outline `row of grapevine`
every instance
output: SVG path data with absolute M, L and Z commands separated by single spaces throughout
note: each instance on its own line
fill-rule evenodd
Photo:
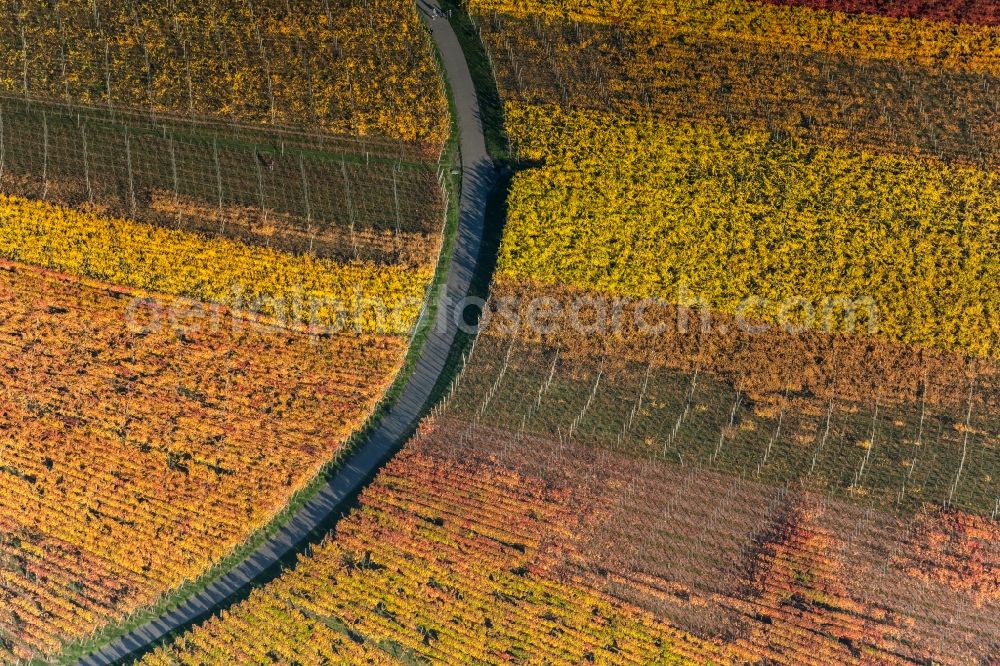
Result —
M 513 662 L 575 664 L 692 663 L 692 658 L 714 654 L 713 648 L 646 615 L 633 613 L 594 594 L 546 575 L 543 564 L 554 524 L 569 527 L 577 519 L 561 507 L 563 497 L 535 480 L 500 470 L 459 465 L 445 467 L 442 460 L 415 450 L 402 453 L 362 496 L 363 507 L 338 527 L 337 538 L 320 546 L 283 576 L 228 612 L 145 658 L 145 664 L 250 662 L 270 658 L 284 662 L 300 662 L 497 664 Z
M 516 176 L 498 269 L 502 278 L 574 286 L 599 292 L 676 301 L 683 288 L 715 310 L 759 320 L 799 326 L 824 326 L 837 331 L 852 323 L 819 316 L 830 299 L 869 303 L 878 322 L 854 321 L 858 330 L 867 331 L 870 323 L 882 338 L 982 355 L 996 354 L 1000 333 L 989 313 L 1000 311 L 994 280 L 1000 275 L 998 180 L 993 172 L 813 145 L 777 142 L 762 132 L 736 133 L 707 124 L 672 124 L 654 121 L 627 121 L 590 111 L 562 112 L 557 108 L 508 104 L 508 131 L 523 158 L 545 163 Z
M 296 256 L 265 248 L 257 248 L 224 238 L 206 236 L 90 214 L 22 198 L 0 195 L 0 255 L 7 259 L 150 291 L 230 306 L 292 323 L 302 323 L 339 331 L 354 330 L 369 333 L 407 335 L 415 324 L 432 271 L 430 251 L 420 266 L 379 265 L 369 262 L 341 263 L 308 255 Z
M 381 262 L 405 260 L 407 246 L 439 231 L 442 209 L 437 170 L 431 158 L 410 153 L 405 145 L 369 145 L 296 133 L 242 131 L 197 123 L 151 122 L 118 113 L 84 112 L 78 107 L 0 99 L 0 191 L 136 220 L 169 228 L 181 228 L 230 237 L 253 245 L 347 259 L 371 258 Z M 372 247 L 365 240 L 372 235 L 388 236 L 392 244 Z
M 215 117 L 242 122 L 317 128 L 338 134 L 386 136 L 424 145 L 434 152 L 447 139 L 446 104 L 426 34 L 410 5 L 399 0 L 355 0 L 337 5 L 326 0 L 250 0 L 210 4 L 182 0 L 156 4 L 86 0 L 72 0 L 53 5 L 35 0 L 5 3 L 0 21 L 0 90 L 26 97 L 199 117 Z
M 537 22 L 559 19 L 606 24 L 630 24 L 654 29 L 662 39 L 681 41 L 714 40 L 744 42 L 792 52 L 815 50 L 872 60 L 901 60 L 941 69 L 995 74 L 1000 68 L 1000 27 L 951 23 L 919 19 L 894 19 L 868 14 L 848 14 L 749 0 L 654 0 L 650 2 L 586 0 L 469 0 L 469 9 L 477 14 L 500 13 L 516 17 L 530 17 Z
M 557 102 L 575 109 L 590 108 L 632 117 L 649 115 L 681 122 L 707 120 L 738 130 L 754 129 L 785 137 L 881 152 L 924 155 L 992 168 L 1000 162 L 998 89 L 1000 82 L 995 71 L 984 73 L 933 69 L 905 60 L 867 60 L 849 54 L 810 50 L 790 51 L 769 45 L 719 39 L 678 40 L 666 38 L 657 29 L 628 23 L 609 25 L 559 20 L 540 22 L 535 19 L 488 13 L 480 18 L 481 33 L 493 56 L 497 77 L 509 100 L 535 104 Z
M 694 663 L 863 664 L 964 663 L 989 655 L 998 600 L 992 587 L 968 588 L 927 575 L 915 586 L 907 550 L 921 548 L 931 557 L 921 566 L 947 568 L 949 560 L 935 546 L 929 529 L 951 534 L 948 524 L 970 520 L 952 512 L 923 513 L 913 522 L 886 514 L 864 516 L 864 510 L 801 492 L 771 488 L 758 482 L 654 463 L 569 442 L 527 436 L 449 415 L 431 422 L 362 495 L 359 507 L 338 527 L 336 535 L 297 561 L 296 566 L 240 603 L 145 657 L 146 664 L 190 664 L 244 661 L 391 663 L 427 660 L 437 663 Z M 988 545 L 976 576 L 986 582 L 996 574 L 994 545 Z M 976 543 L 985 545 L 996 524 L 985 519 Z M 949 607 L 961 609 L 945 624 Z
M 597 359 L 610 369 L 633 367 L 666 368 L 689 375 L 700 369 L 726 382 L 759 406 L 771 406 L 789 391 L 800 400 L 824 406 L 832 398 L 851 401 L 874 401 L 876 397 L 891 403 L 926 402 L 955 409 L 966 403 L 970 383 L 977 385 L 977 408 L 986 411 L 1000 408 L 994 397 L 1000 369 L 992 360 L 875 339 L 869 336 L 832 334 L 817 330 L 762 329 L 745 321 L 715 312 L 693 298 L 677 306 L 666 300 L 625 299 L 617 296 L 603 297 L 582 289 L 502 280 L 494 285 L 492 302 L 487 314 L 487 333 L 517 335 L 527 348 L 530 344 L 557 350 L 566 359 Z
M 995 26 L 1000 26 L 1000 7 L 990 0 L 939 0 L 933 3 L 927 3 L 914 0 L 766 0 L 775 4 L 809 7 L 828 11 L 878 14 L 898 18 L 916 18 Z
M 576 352 L 557 337 L 548 340 L 550 347 L 526 338 L 487 335 L 477 343 L 476 353 L 463 378 L 465 388 L 452 398 L 448 409 L 460 419 L 549 441 L 569 440 L 667 464 L 695 465 L 742 477 L 750 477 L 781 486 L 793 484 L 862 503 L 876 501 L 899 510 L 914 512 L 925 502 L 950 505 L 989 517 L 997 513 L 1000 496 L 993 481 L 1000 476 L 998 403 L 1000 395 L 996 365 L 973 364 L 963 367 L 932 357 L 909 373 L 892 372 L 893 355 L 873 353 L 861 345 L 839 340 L 818 352 L 843 362 L 832 367 L 807 368 L 814 376 L 797 376 L 796 355 L 813 353 L 813 349 L 790 347 L 781 351 L 781 338 L 754 353 L 749 349 L 714 349 L 711 337 L 703 337 L 702 351 L 684 358 L 684 349 L 659 348 L 670 360 L 627 361 L 617 357 L 614 338 L 592 356 Z M 766 353 L 782 354 L 759 369 L 754 366 Z M 766 383 L 753 373 L 786 372 Z M 867 376 L 855 377 L 855 368 L 864 368 Z
M 57 654 L 63 642 L 81 637 L 123 617 L 196 576 L 270 519 L 334 454 L 377 402 L 401 361 L 407 339 L 353 334 L 319 338 L 276 327 L 233 322 L 225 313 L 212 319 L 190 306 L 175 308 L 170 298 L 141 302 L 174 313 L 157 327 L 134 326 L 135 301 L 127 292 L 7 264 L 0 273 L 0 315 L 5 323 L 0 335 L 0 363 L 4 370 L 3 437 L 0 447 L 0 640 L 0 662 Z

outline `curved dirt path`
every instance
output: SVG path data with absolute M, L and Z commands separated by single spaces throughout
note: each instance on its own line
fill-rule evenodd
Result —
M 447 19 L 434 13 L 438 9 L 437 0 L 418 0 L 418 8 L 440 52 L 456 108 L 463 171 L 459 227 L 444 289 L 439 296 L 439 316 L 422 348 L 415 369 L 398 400 L 370 436 L 344 463 L 315 497 L 308 501 L 285 527 L 232 569 L 181 605 L 125 634 L 79 661 L 87 666 L 120 663 L 142 653 L 169 633 L 198 621 L 232 600 L 306 541 L 342 507 L 344 501 L 358 491 L 412 431 L 421 416 L 444 369 L 458 330 L 459 307 L 469 290 L 476 267 L 483 235 L 486 202 L 495 181 L 494 166 L 487 152 L 474 84 L 460 44 Z

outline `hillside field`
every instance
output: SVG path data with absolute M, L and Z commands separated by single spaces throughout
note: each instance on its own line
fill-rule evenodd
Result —
M 986 664 L 996 657 L 1000 580 L 1000 419 L 997 285 L 1000 281 L 996 109 L 998 27 L 989 3 L 763 2 L 744 0 L 658 0 L 648 3 L 536 0 L 472 0 L 465 4 L 495 76 L 513 171 L 505 225 L 485 323 L 444 400 L 326 538 L 273 581 L 145 656 L 145 664 L 260 662 L 298 663 L 609 664 Z M 824 310 L 828 303 L 865 303 L 868 320 Z M 650 331 L 635 315 L 669 325 Z
M 444 244 L 447 198 L 443 179 L 450 126 L 444 87 L 428 36 L 411 4 L 399 2 L 112 3 L 111 2 L 7 3 L 0 10 L 0 385 L 0 663 L 68 661 L 155 607 L 181 600 L 214 568 L 234 557 L 348 454 L 359 431 L 378 413 L 396 379 L 403 376 Z

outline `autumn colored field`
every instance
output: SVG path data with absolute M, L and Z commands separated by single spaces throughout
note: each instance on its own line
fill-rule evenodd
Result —
M 537 347 L 558 350 L 563 358 L 602 363 L 610 369 L 634 368 L 666 368 L 690 375 L 700 368 L 741 389 L 755 404 L 772 405 L 787 391 L 803 400 L 824 402 L 834 395 L 844 400 L 907 402 L 925 398 L 930 403 L 956 406 L 966 402 L 970 385 L 974 384 L 986 410 L 998 408 L 994 400 L 998 369 L 995 361 L 923 347 L 875 340 L 868 336 L 800 329 L 788 331 L 716 312 L 694 302 L 678 306 L 665 301 L 598 296 L 584 289 L 503 280 L 494 284 L 488 332 L 517 337 L 525 350 Z M 540 303 L 549 308 L 542 317 Z
M 996 28 L 982 3 L 773 3 L 728 0 L 633 3 L 476 0 L 469 4 L 495 71 L 516 170 L 486 325 L 445 400 L 325 541 L 270 584 L 145 657 L 150 664 L 248 661 L 398 663 L 986 664 L 997 655 L 1000 442 L 997 304 L 996 130 L 990 94 L 999 71 Z M 874 317 L 860 322 L 824 307 L 867 299 Z M 650 332 L 635 316 L 667 327 Z
M 992 168 L 1000 162 L 997 96 L 997 70 L 975 74 L 925 66 L 906 58 L 867 60 L 851 53 L 832 53 L 821 50 L 791 50 L 730 38 L 669 39 L 654 27 L 625 22 L 613 25 L 555 20 L 539 26 L 534 18 L 487 13 L 479 17 L 483 35 L 494 56 L 497 78 L 509 101 L 543 105 L 557 102 L 573 108 L 609 112 L 630 119 L 654 113 L 657 118 L 680 122 L 709 121 L 735 132 L 756 130 L 770 133 L 777 139 L 795 139 L 881 153 L 924 156 Z
M 783 146 L 762 133 L 737 133 L 706 124 L 663 124 L 653 121 L 627 122 L 589 111 L 562 115 L 556 108 L 508 106 L 507 128 L 522 157 L 546 164 L 515 177 L 500 263 L 502 277 L 589 288 L 598 292 L 676 301 L 682 288 L 722 313 L 773 322 L 784 309 L 787 323 L 797 324 L 798 304 L 820 311 L 826 298 L 870 302 L 877 313 L 876 333 L 888 339 L 986 355 L 998 350 L 1000 332 L 988 313 L 1000 311 L 994 284 L 1000 273 L 1000 257 L 995 250 L 1000 228 L 1000 211 L 992 194 L 1000 189 L 993 173 L 812 146 Z
M 911 0 L 765 0 L 776 5 L 799 6 L 835 12 L 879 14 L 895 18 L 913 18 L 994 26 L 1000 26 L 1000 7 L 990 0 L 934 0 L 930 2 Z
M 644 663 L 909 664 L 963 664 L 989 657 L 994 645 L 997 522 L 954 512 L 928 511 L 912 519 L 827 501 L 812 494 L 582 446 L 570 441 L 546 440 L 461 419 L 445 418 L 432 421 L 382 473 L 330 539 L 251 597 L 145 657 L 144 664 L 227 663 L 238 661 L 389 663 Z M 955 571 L 946 541 L 975 556 L 968 568 Z
M 997 365 L 945 356 L 926 356 L 908 368 L 902 363 L 914 350 L 875 347 L 842 338 L 803 340 L 773 333 L 767 336 L 749 336 L 731 346 L 721 346 L 719 336 L 693 334 L 676 340 L 637 338 L 636 343 L 663 353 L 634 361 L 615 355 L 615 340 L 595 349 L 571 347 L 572 340 L 552 335 L 544 344 L 526 337 L 486 336 L 477 342 L 476 353 L 463 376 L 464 390 L 451 399 L 450 411 L 469 421 L 553 441 L 566 440 L 683 465 L 694 465 L 784 486 L 791 485 L 866 503 L 875 501 L 913 513 L 925 503 L 946 504 L 991 517 L 998 509 L 993 480 L 1000 472 L 998 452 L 1000 389 Z
M 87 2 L 23 2 L 0 7 L 0 385 L 0 664 L 58 660 L 96 634 L 111 635 L 134 615 L 181 594 L 275 520 L 324 471 L 336 466 L 359 428 L 370 419 L 402 368 L 442 249 L 447 200 L 442 175 L 450 126 L 444 89 L 428 36 L 412 5 L 396 1 L 130 4 Z
M 927 45 L 957 39 L 971 59 L 992 57 L 995 28 L 863 15 L 836 15 L 807 8 L 728 2 L 663 2 L 641 7 L 549 2 L 472 3 L 504 98 L 505 132 L 524 167 L 514 178 L 499 268 L 500 278 L 547 288 L 566 285 L 602 296 L 648 297 L 678 305 L 698 302 L 719 315 L 834 331 L 852 330 L 896 342 L 993 357 L 1000 342 L 992 284 L 999 278 L 993 147 L 992 109 L 986 108 L 997 67 L 985 60 L 976 75 L 918 55 Z M 824 315 L 829 302 L 867 303 L 873 316 L 861 324 Z M 784 43 L 778 29 L 801 41 Z M 765 28 L 774 28 L 766 42 L 758 40 Z M 823 35 L 821 44 L 810 42 L 810 34 Z
M 918 511 L 924 502 L 948 504 L 986 515 L 996 513 L 997 348 L 998 223 L 990 144 L 998 133 L 978 123 L 989 115 L 973 88 L 992 85 L 993 65 L 974 75 L 918 55 L 930 44 L 964 39 L 962 52 L 990 59 L 995 29 L 875 16 L 843 16 L 807 8 L 728 2 L 656 2 L 642 7 L 594 3 L 484 2 L 470 4 L 497 72 L 507 135 L 522 166 L 513 181 L 492 299 L 501 333 L 468 372 L 479 392 L 505 407 L 491 424 L 551 439 L 569 438 L 755 478 Z M 927 107 L 924 100 L 949 107 L 938 114 L 900 111 Z M 542 407 L 542 389 L 556 391 L 548 408 Z M 476 414 L 479 398 L 472 397 L 462 414 Z M 757 38 L 774 27 L 767 43 Z
M 225 316 L 210 317 L 188 306 L 174 309 L 169 299 L 152 300 L 137 308 L 129 292 L 83 284 L 74 279 L 8 265 L 0 273 L 4 399 L 0 513 L 4 604 L 0 604 L 0 660 L 9 661 L 58 652 L 61 642 L 82 636 L 137 609 L 200 573 L 266 522 L 328 461 L 371 411 L 401 362 L 406 338 L 347 335 L 320 338 Z M 174 314 L 159 321 L 148 316 L 157 307 Z
M 443 143 L 449 134 L 446 107 L 435 66 L 429 55 L 429 40 L 410 4 L 398 0 L 334 3 L 323 0 L 203 3 L 187 1 L 162 4 L 124 4 L 107 1 L 74 0 L 54 6 L 36 1 L 5 5 L 0 23 L 0 88 L 11 95 L 179 115 L 204 116 L 244 122 L 319 128 L 336 134 L 385 136 L 435 147 Z
M 657 663 L 686 663 L 685 655 L 713 652 L 696 640 L 657 622 L 650 615 L 629 612 L 583 588 L 546 576 L 551 549 L 559 546 L 554 524 L 571 530 L 580 517 L 565 510 L 566 491 L 505 470 L 446 464 L 444 459 L 426 455 L 422 447 L 402 453 L 362 497 L 362 507 L 338 527 L 336 538 L 319 547 L 290 571 L 234 608 L 144 659 L 144 663 L 225 663 L 271 659 L 284 662 L 319 663 L 328 660 L 356 663 L 493 663 L 555 660 L 561 663 L 629 663 L 656 658 Z
M 900 60 L 944 70 L 995 74 L 1000 66 L 997 50 L 998 28 L 990 25 L 958 24 L 920 19 L 892 18 L 869 14 L 844 14 L 797 6 L 804 3 L 771 3 L 752 0 L 656 0 L 646 3 L 586 0 L 472 0 L 469 10 L 485 18 L 491 13 L 506 14 L 517 18 L 534 17 L 541 30 L 549 31 L 564 21 L 640 27 L 654 30 L 660 39 L 681 41 L 720 40 L 762 45 L 791 52 L 818 51 L 868 60 Z M 504 52 L 496 49 L 496 56 Z
M 294 324 L 312 325 L 332 330 L 397 335 L 409 334 L 424 302 L 424 294 L 433 274 L 434 248 L 426 247 L 423 258 L 409 265 L 385 265 L 359 261 L 343 262 L 254 247 L 236 241 L 96 215 L 0 194 L 0 255 L 11 260 L 146 290 L 249 310 Z
M 866 665 L 993 664 L 1000 648 L 996 619 L 1000 613 L 1000 225 L 996 88 L 1000 86 L 1000 26 L 989 2 L 841 0 L 469 0 L 494 71 L 515 170 L 486 323 L 440 404 L 322 541 L 245 597 L 141 655 L 145 664 L 328 663 Z M 353 286 L 396 303 L 419 293 L 431 278 L 441 164 L 430 164 L 443 137 L 429 86 L 430 59 L 404 57 L 421 39 L 410 12 L 393 35 L 395 1 L 347 2 L 342 13 L 312 0 L 300 6 L 232 5 L 212 17 L 203 8 L 123 9 L 71 3 L 74 27 L 104 59 L 34 46 L 67 41 L 61 19 L 20 6 L 1 35 L 0 87 L 119 103 L 126 94 L 142 109 L 203 115 L 411 141 L 424 158 L 295 145 L 182 137 L 211 169 L 188 191 L 174 173 L 135 184 L 131 129 L 115 123 L 106 146 L 125 145 L 125 163 L 95 196 L 88 157 L 67 159 L 67 173 L 48 172 L 48 120 L 42 124 L 43 168 L 25 167 L 0 200 L 0 255 L 86 276 L 74 279 L 9 263 L 0 275 L 0 332 L 8 348 L 0 468 L 8 501 L 0 505 L 0 662 L 57 654 L 63 642 L 114 622 L 206 569 L 274 515 L 338 450 L 383 393 L 400 365 L 417 306 L 391 331 L 362 314 L 355 334 L 318 336 L 218 309 L 209 329 L 135 328 L 134 303 L 149 314 L 151 289 L 213 302 L 234 281 L 273 299 L 302 291 L 339 300 Z M 170 174 L 175 138 L 153 131 L 148 144 L 168 147 L 150 173 Z M 70 122 L 64 152 L 80 155 Z M 636 317 L 668 325 L 650 333 Z
M 25 2 L 3 7 L 0 25 L 0 192 L 63 206 L 85 213 L 228 238 L 253 247 L 346 261 L 425 266 L 434 262 L 444 209 L 439 173 L 450 128 L 445 92 L 428 36 L 412 4 L 393 0 L 331 4 L 325 0 L 205 4 L 185 2 L 143 6 L 87 1 L 58 3 Z
M 429 152 L 405 142 L 195 120 L 152 117 L 140 113 L 0 97 L 0 188 L 5 193 L 107 217 L 122 218 L 167 229 L 225 237 L 250 246 L 344 261 L 373 261 L 382 264 L 424 262 L 441 229 L 444 205 L 439 178 L 442 145 Z

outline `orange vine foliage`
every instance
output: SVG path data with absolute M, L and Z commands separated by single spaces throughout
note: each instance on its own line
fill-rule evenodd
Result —
M 577 519 L 567 511 L 565 490 L 549 488 L 538 480 L 497 468 L 443 464 L 441 459 L 423 454 L 417 446 L 401 453 L 362 496 L 361 507 L 337 527 L 337 535 L 288 572 L 219 618 L 211 620 L 146 658 L 144 664 L 203 663 L 250 663 L 272 658 L 285 663 L 382 663 L 390 659 L 448 664 L 525 662 L 624 664 L 635 663 L 696 664 L 718 652 L 710 645 L 654 619 L 651 615 L 613 603 L 581 587 L 555 580 L 546 573 L 540 556 L 554 538 L 554 526 L 571 526 Z
M 133 299 L 127 290 L 95 287 L 28 268 L 7 266 L 0 273 L 0 376 L 5 389 L 0 400 L 0 637 L 0 662 L 55 654 L 65 640 L 83 637 L 195 577 L 273 517 L 296 491 L 312 478 L 372 410 L 401 362 L 406 339 L 359 335 L 319 338 L 200 311 L 171 300 Z
M 735 595 L 720 602 L 743 616 L 749 631 L 732 646 L 733 655 L 750 661 L 761 660 L 819 666 L 830 664 L 909 664 L 910 660 L 899 655 L 907 649 L 901 645 L 906 629 L 896 626 L 893 615 L 865 605 L 852 598 L 847 577 L 838 555 L 838 537 L 816 523 L 823 509 L 793 504 L 784 507 L 766 531 L 753 537 L 742 596 Z
M 938 622 L 942 606 L 921 606 L 921 587 L 894 568 L 886 569 L 878 554 L 906 544 L 903 521 L 882 513 L 859 522 L 862 512 L 854 507 L 703 471 L 645 462 L 571 443 L 542 440 L 446 417 L 431 421 L 360 497 L 360 507 L 338 526 L 337 533 L 289 571 L 219 617 L 210 620 L 147 657 L 144 664 L 224 664 L 272 660 L 284 663 L 382 663 L 393 660 L 440 663 L 759 664 L 785 665 L 963 663 L 988 653 L 993 624 L 989 609 L 943 630 Z M 931 599 L 955 600 L 954 592 L 934 583 Z
M 1000 527 L 995 520 L 937 507 L 927 507 L 917 516 L 912 547 L 896 557 L 896 563 L 909 574 L 925 580 L 943 584 L 953 589 L 968 592 L 980 602 L 987 600 L 1000 601 Z
M 787 389 L 795 393 L 803 406 L 812 403 L 813 410 L 824 410 L 830 398 L 861 403 L 879 401 L 915 405 L 923 398 L 928 404 L 957 407 L 967 403 L 970 381 L 978 387 L 974 408 L 978 414 L 1000 409 L 1000 362 L 922 347 L 889 342 L 869 336 L 831 334 L 823 331 L 787 331 L 774 327 L 764 332 L 741 327 L 735 318 L 691 304 L 686 308 L 665 302 L 620 301 L 616 310 L 613 297 L 602 301 L 600 294 L 563 285 L 543 285 L 501 277 L 491 288 L 494 310 L 487 334 L 501 339 L 513 333 L 527 344 L 558 350 L 566 358 L 599 360 L 607 368 L 663 367 L 691 373 L 699 369 L 710 372 L 762 405 L 780 402 Z M 537 327 L 528 326 L 537 297 L 559 306 Z M 661 329 L 642 328 L 644 323 L 662 325 Z

